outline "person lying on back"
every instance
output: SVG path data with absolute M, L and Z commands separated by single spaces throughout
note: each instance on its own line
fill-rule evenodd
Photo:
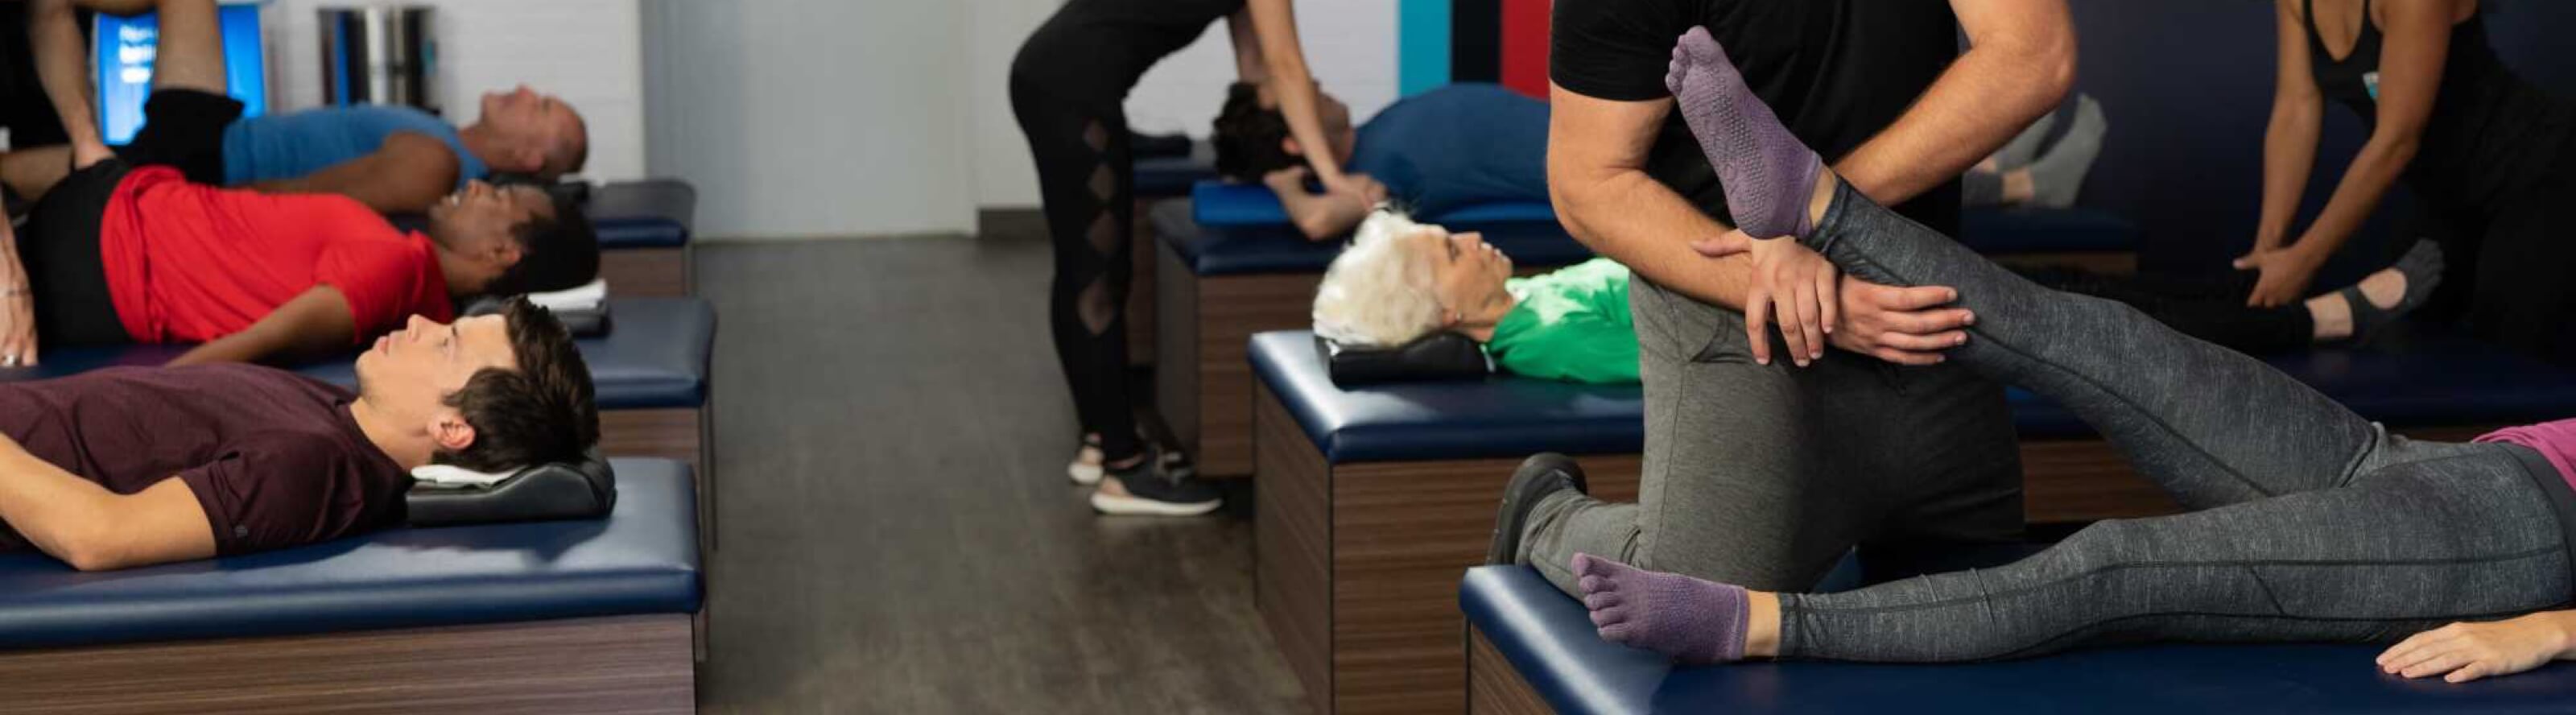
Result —
M 598 440 L 598 419 L 590 373 L 566 330 L 551 314 L 521 298 L 510 301 L 501 313 L 443 323 L 415 317 L 404 330 L 380 338 L 356 360 L 356 392 L 282 370 L 240 364 L 156 368 L 122 367 L 44 381 L 0 384 L 0 516 L 0 553 L 39 551 L 86 572 L 274 550 L 355 535 L 404 523 L 412 469 L 433 463 L 496 474 L 545 463 L 579 461 Z

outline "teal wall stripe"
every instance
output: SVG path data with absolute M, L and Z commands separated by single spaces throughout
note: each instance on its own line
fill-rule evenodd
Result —
M 1399 94 L 1406 96 L 1447 84 L 1451 81 L 1451 0 L 1400 0 L 1397 7 L 1399 42 Z

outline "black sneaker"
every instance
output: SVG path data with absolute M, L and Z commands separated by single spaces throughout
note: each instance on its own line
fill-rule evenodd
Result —
M 1114 495 L 1105 491 L 1094 491 L 1089 502 L 1098 513 L 1113 515 L 1194 516 L 1210 513 L 1222 506 L 1222 494 L 1214 487 L 1194 478 L 1177 477 L 1159 468 L 1160 458 L 1151 456 L 1134 466 L 1121 470 L 1109 470 L 1105 479 L 1114 480 L 1127 492 L 1123 495 Z
M 1569 457 L 1556 453 L 1542 453 L 1528 458 L 1515 472 L 1505 488 L 1485 563 L 1495 565 L 1516 563 L 1530 510 L 1548 495 L 1567 489 L 1588 494 L 1588 486 L 1581 468 Z

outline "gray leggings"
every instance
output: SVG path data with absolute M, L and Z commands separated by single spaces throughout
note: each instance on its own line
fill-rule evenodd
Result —
M 1911 662 L 1964 661 L 2032 656 L 2079 645 L 2134 641 L 2386 641 L 2450 621 L 2509 616 L 2563 606 L 2571 601 L 2570 567 L 2551 489 L 2566 490 L 2536 453 L 2510 445 L 2425 443 L 2392 436 L 2328 398 L 2255 360 L 2176 333 L 2120 303 L 2045 290 L 1995 266 L 1941 235 L 1882 208 L 1845 186 L 1808 244 L 1856 277 L 1885 284 L 1954 286 L 1977 318 L 1968 344 L 1949 353 L 1953 361 L 2059 401 L 2106 435 L 2141 473 L 2193 512 L 2169 517 L 2100 522 L 2035 556 L 2000 568 L 1937 574 L 1842 593 L 1783 595 L 1782 654 L 1791 658 Z

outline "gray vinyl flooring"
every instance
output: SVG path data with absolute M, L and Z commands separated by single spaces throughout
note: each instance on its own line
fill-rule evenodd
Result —
M 708 555 L 712 653 L 699 678 L 701 710 L 714 713 L 1303 712 L 1306 701 L 1253 607 L 1249 512 L 1200 519 L 1164 521 L 1096 518 L 1062 471 L 1077 429 L 1047 337 L 1044 307 L 1049 247 L 1036 234 L 711 245 L 698 248 L 699 293 L 717 304 L 715 423 L 719 548 Z

